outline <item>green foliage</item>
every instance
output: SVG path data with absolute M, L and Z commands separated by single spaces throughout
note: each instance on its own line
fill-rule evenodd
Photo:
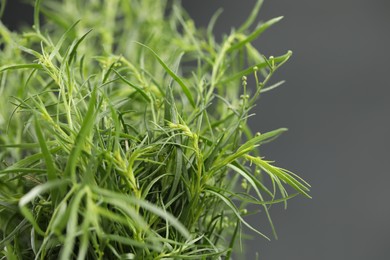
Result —
M 35 26 L 20 33 L 11 32 L 0 23 L 0 107 L 0 255 L 10 259 L 112 259 L 229 259 L 238 242 L 243 226 L 267 238 L 264 234 L 245 220 L 248 204 L 258 205 L 274 230 L 269 211 L 272 204 L 285 202 L 296 194 L 288 195 L 287 188 L 308 197 L 309 185 L 293 173 L 272 165 L 259 155 L 258 147 L 281 134 L 285 129 L 253 135 L 247 125 L 251 110 L 262 93 L 279 85 L 268 86 L 268 82 L 277 69 L 290 58 L 291 52 L 266 59 L 250 43 L 281 18 L 259 24 L 253 31 L 249 31 L 263 2 L 259 0 L 252 13 L 241 27 L 217 43 L 212 34 L 213 18 L 207 31 L 199 30 L 177 2 L 142 0 L 69 0 L 57 1 L 43 0 L 35 2 Z M 253 78 L 253 86 L 248 86 L 247 77 Z

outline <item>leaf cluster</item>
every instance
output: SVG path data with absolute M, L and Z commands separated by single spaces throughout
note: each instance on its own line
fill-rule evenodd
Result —
M 83 0 L 43 1 L 35 0 L 35 26 L 20 33 L 11 32 L 0 22 L 0 126 L 0 255 L 10 259 L 108 259 L 229 259 L 244 227 L 268 238 L 245 220 L 250 204 L 257 205 L 272 227 L 269 209 L 274 203 L 284 203 L 296 194 L 288 195 L 288 187 L 309 198 L 309 185 L 290 171 L 277 167 L 259 155 L 259 146 L 273 139 L 287 129 L 278 129 L 270 132 L 253 134 L 247 123 L 251 110 L 262 93 L 280 85 L 269 85 L 272 74 L 292 56 L 290 51 L 281 56 L 266 58 L 257 51 L 251 43 L 281 18 L 272 19 L 251 29 L 263 1 L 258 1 L 245 23 L 218 43 L 213 35 L 213 27 L 218 14 L 212 19 L 207 30 L 198 30 L 178 2 L 143 0 Z M 254 82 L 250 87 L 248 77 Z

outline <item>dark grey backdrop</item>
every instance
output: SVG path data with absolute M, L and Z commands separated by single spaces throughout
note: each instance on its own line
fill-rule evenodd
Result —
M 288 80 L 283 87 L 263 96 L 257 108 L 257 117 L 252 119 L 252 127 L 261 131 L 286 126 L 291 130 L 275 142 L 264 147 L 263 155 L 273 159 L 279 164 L 298 173 L 311 183 L 313 199 L 296 198 L 290 201 L 288 211 L 275 207 L 271 213 L 279 235 L 279 240 L 270 242 L 258 239 L 250 243 L 247 259 L 252 259 L 256 250 L 260 252 L 260 259 L 271 260 L 321 260 L 338 259 L 347 260 L 390 259 L 390 205 L 389 201 L 390 167 L 389 161 L 390 129 L 389 115 L 390 107 L 390 86 L 389 82 L 390 68 L 390 0 L 266 0 L 260 15 L 261 21 L 284 14 L 285 19 L 263 35 L 255 44 L 267 56 L 280 54 L 291 48 L 294 53 L 292 59 L 277 74 L 278 78 Z M 244 20 L 256 0 L 234 0 L 198 0 L 182 2 L 200 25 L 205 25 L 213 12 L 221 5 L 225 11 L 217 26 L 218 33 L 230 31 L 231 26 L 237 26 Z M 252 218 L 252 223 L 261 221 Z
M 285 19 L 262 36 L 255 44 L 266 56 L 279 55 L 290 49 L 294 52 L 293 58 L 277 73 L 277 78 L 288 80 L 283 87 L 263 96 L 256 109 L 257 117 L 252 119 L 252 128 L 262 132 L 286 126 L 291 130 L 273 143 L 263 147 L 263 154 L 281 165 L 298 173 L 311 183 L 313 199 L 297 198 L 290 201 L 288 211 L 276 206 L 271 212 L 280 240 L 268 242 L 259 237 L 248 244 L 246 259 L 254 259 L 255 251 L 259 252 L 261 260 L 327 260 L 331 259 L 352 260 L 390 260 L 390 208 L 388 187 L 390 183 L 389 133 L 390 87 L 389 81 L 390 69 L 390 0 L 266 0 L 259 19 L 264 20 L 284 14 Z M 204 26 L 219 6 L 225 10 L 217 25 L 217 34 L 229 32 L 232 26 L 239 26 L 254 5 L 255 0 L 183 0 L 184 5 L 200 26 Z M 23 19 L 31 20 L 23 8 L 13 9 L 17 1 L 10 0 L 10 7 L 5 20 L 10 26 Z M 251 222 L 260 227 L 265 223 L 260 219 L 251 218 Z

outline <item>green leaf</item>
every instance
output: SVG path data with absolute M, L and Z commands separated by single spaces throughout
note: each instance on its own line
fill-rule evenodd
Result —
M 253 74 L 253 67 L 257 66 L 259 70 L 268 66 L 267 63 L 266 59 L 265 61 L 257 64 L 253 66 L 239 72 L 238 72 L 227 78 L 223 78 L 222 80 L 217 83 L 223 85 L 225 84 L 233 81 L 240 80 L 243 76 L 247 76 L 251 74 Z M 292 53 L 293 52 L 289 51 L 284 55 L 273 58 L 274 62 L 278 64 L 283 63 L 289 59 L 292 55 Z
M 253 138 L 249 140 L 238 148 L 235 152 L 230 155 L 225 157 L 221 160 L 216 161 L 210 170 L 209 176 L 210 175 L 211 175 L 217 171 L 231 163 L 237 159 L 240 158 L 245 155 L 252 151 L 259 145 L 263 142 L 267 141 L 269 139 L 273 138 L 288 130 L 285 128 L 279 128 L 281 129 L 274 130 L 260 135 Z
M 112 69 L 115 73 L 124 83 L 133 88 L 139 93 L 140 93 L 145 100 L 149 102 L 151 101 L 148 95 L 139 87 L 132 83 L 126 79 L 118 72 L 114 69 Z
M 39 34 L 40 32 L 40 4 L 41 0 L 37 0 L 35 1 L 34 10 L 34 25 L 35 29 Z
M 91 29 L 87 31 L 81 38 L 74 42 L 70 48 L 70 51 L 68 59 L 68 63 L 71 64 L 76 54 L 77 50 L 77 49 L 80 44 L 92 30 L 93 29 Z
M 81 153 L 84 146 L 92 132 L 95 121 L 96 114 L 95 111 L 95 106 L 97 102 L 97 96 L 96 89 L 94 89 L 91 94 L 90 101 L 89 99 L 88 109 L 84 117 L 84 119 L 80 129 L 75 139 L 72 150 L 67 161 L 65 170 L 64 175 L 71 178 L 76 183 L 75 169 Z
M 3 16 L 6 4 L 6 1 L 8 0 L 1 0 L 0 5 L 0 18 L 4 17 Z
M 24 216 L 32 225 L 37 233 L 43 236 L 45 233 L 40 227 L 38 223 L 36 221 L 30 210 L 28 209 L 26 205 L 31 202 L 36 198 L 43 193 L 44 193 L 53 189 L 55 189 L 65 185 L 69 183 L 69 181 L 67 180 L 55 180 L 57 181 L 50 182 L 40 185 L 37 186 L 32 189 L 21 198 L 19 202 L 19 207 L 21 212 Z
M 191 93 L 187 86 L 185 84 L 180 77 L 173 72 L 163 61 L 157 54 L 156 52 L 149 47 L 141 43 L 137 42 L 137 43 L 146 48 L 150 51 L 157 60 L 165 70 L 181 87 L 184 94 L 185 94 L 189 101 L 193 108 L 194 106 L 194 109 L 196 105 Z
M 257 38 L 267 29 L 274 24 L 280 21 L 283 17 L 282 16 L 280 17 L 274 18 L 258 26 L 257 29 L 248 36 L 242 40 L 230 47 L 227 51 L 228 52 L 239 49 L 246 44 L 250 42 L 251 42 Z
M 284 84 L 285 83 L 284 79 L 283 81 L 278 82 L 268 87 L 264 88 L 263 87 L 260 91 L 260 93 L 264 93 L 272 90 Z
M 28 223 L 27 219 L 23 219 L 5 238 L 4 236 L 0 242 L 0 248 L 2 248 L 11 241 L 19 234 L 26 230 L 26 229 L 30 228 L 30 224 L 29 226 Z
M 35 128 L 38 140 L 41 148 L 42 154 L 46 163 L 48 179 L 50 181 L 54 181 L 57 179 L 56 172 L 56 168 L 50 152 L 48 148 L 47 144 L 42 132 L 41 126 L 39 121 L 36 116 L 35 119 Z M 56 198 L 58 194 L 51 194 Z
M 42 66 L 39 64 L 17 64 L 15 65 L 9 65 L 1 67 L 0 68 L 0 72 L 6 71 L 9 70 L 28 69 L 42 69 Z
M 69 27 L 66 31 L 61 37 L 57 43 L 54 49 L 51 53 L 49 57 L 49 60 L 53 59 L 54 56 L 57 55 L 61 47 L 69 33 L 70 32 L 73 30 L 80 21 L 81 20 L 77 20 L 73 25 Z
M 10 167 L 6 169 L 0 171 L 0 174 L 19 173 L 46 173 L 47 171 L 43 169 L 27 168 L 22 168 Z
M 255 179 L 253 175 L 248 174 L 243 170 L 236 166 L 232 164 L 228 164 L 229 169 L 230 168 L 241 175 L 244 178 L 244 180 L 245 178 L 255 191 L 260 201 L 264 202 L 263 196 L 262 196 L 258 187 L 264 189 L 264 188 L 263 184 L 262 184 Z M 269 213 L 267 206 L 264 204 L 263 203 L 263 207 L 266 214 L 268 220 L 272 229 L 274 237 L 277 239 L 277 236 L 276 231 Z
M 247 19 L 241 26 L 237 31 L 241 33 L 247 30 L 254 22 L 257 17 L 258 14 L 262 6 L 263 2 L 263 0 L 258 0 L 253 8 L 251 13 L 248 17 Z
M 0 171 L 0 175 L 1 174 L 16 172 L 46 172 L 46 170 L 40 169 L 31 168 L 30 166 L 35 163 L 44 158 L 44 156 L 42 153 L 38 153 L 29 156 L 25 158 L 18 161 L 4 170 Z M 61 149 L 60 147 L 57 147 L 50 150 L 50 153 L 53 154 L 55 153 Z
M 113 192 L 109 190 L 102 189 L 97 187 L 93 187 L 93 189 L 97 194 L 101 194 L 103 196 L 110 197 L 117 200 L 121 200 L 126 201 L 130 204 L 133 204 L 138 205 L 146 210 L 151 212 L 164 219 L 169 222 L 169 224 L 176 228 L 185 238 L 189 238 L 190 234 L 188 230 L 184 227 L 184 225 L 179 222 L 177 218 L 176 218 L 171 214 L 167 212 L 153 204 L 147 201 L 141 199 L 128 196 L 124 196 L 124 195 Z
M 125 245 L 133 246 L 141 248 L 147 248 L 153 250 L 157 251 L 155 252 L 161 252 L 163 247 L 151 244 L 148 244 L 144 242 L 140 242 L 130 238 L 112 234 L 105 234 L 104 237 L 106 239 L 118 242 L 119 243 Z
M 0 148 L 20 148 L 24 149 L 39 148 L 40 146 L 40 144 L 38 143 L 20 143 L 18 144 L 0 144 Z M 53 143 L 48 142 L 48 143 L 53 144 Z
M 71 257 L 74 252 L 75 238 L 76 240 L 77 233 L 79 229 L 78 224 L 79 219 L 78 214 L 79 216 L 78 212 L 80 207 L 81 201 L 85 195 L 87 189 L 83 188 L 78 191 L 75 195 L 70 203 L 69 208 L 70 208 L 70 212 L 67 225 L 65 241 L 64 240 L 63 246 L 60 253 L 60 259 L 62 260 L 66 260 L 71 259 Z
M 46 164 L 48 180 L 50 182 L 57 180 L 57 171 L 51 154 L 49 150 L 45 139 L 42 132 L 41 127 L 39 120 L 35 116 L 35 129 L 37 136 L 41 149 Z M 62 193 L 60 191 L 56 189 L 52 189 L 51 192 L 53 202 L 52 204 L 52 208 L 55 208 L 58 202 L 60 194 Z
M 249 140 L 238 148 L 237 152 L 239 152 L 258 145 L 265 141 L 269 140 L 270 139 L 275 138 L 284 132 L 288 131 L 287 130 L 287 128 L 281 128 L 262 134 L 258 135 Z
M 270 240 L 268 237 L 253 227 L 242 218 L 238 210 L 232 201 L 228 198 L 222 194 L 213 190 L 210 187 L 205 190 L 205 191 L 217 197 L 227 205 L 229 209 L 231 209 L 234 214 L 240 221 L 242 223 L 251 230 L 260 235 L 268 240 Z
M 306 183 L 302 183 L 291 175 L 285 170 L 272 165 L 258 157 L 245 156 L 248 158 L 248 159 L 260 167 L 266 172 L 272 176 L 275 176 L 289 185 L 302 194 L 308 198 L 312 198 L 311 197 L 308 193 L 309 189 L 310 188 L 306 186 L 305 187 Z

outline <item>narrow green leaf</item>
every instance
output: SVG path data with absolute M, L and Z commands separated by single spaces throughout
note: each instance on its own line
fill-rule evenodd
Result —
M 78 222 L 79 221 L 78 212 L 80 207 L 81 201 L 85 194 L 86 190 L 85 188 L 78 191 L 73 198 L 69 206 L 70 210 L 70 212 L 67 225 L 65 241 L 64 241 L 62 249 L 60 255 L 60 260 L 67 260 L 73 258 L 71 257 L 74 253 L 74 249 L 75 241 L 77 235 L 75 234 L 79 231 Z
M 86 113 L 82 124 L 78 134 L 73 145 L 73 147 L 68 159 L 65 170 L 64 175 L 71 178 L 72 180 L 76 182 L 75 169 L 81 153 L 83 148 L 85 144 L 88 140 L 88 138 L 91 134 L 95 121 L 96 114 L 95 111 L 95 106 L 97 102 L 97 92 L 96 88 L 92 91 L 88 106 L 88 109 Z
M 238 220 L 237 220 L 235 229 L 234 230 L 232 237 L 231 235 L 231 240 L 229 246 L 229 250 L 226 256 L 226 259 L 230 259 L 231 258 L 231 254 L 232 254 L 235 243 L 240 225 L 240 221 Z
M 81 20 L 79 20 L 77 21 L 71 25 L 61 37 L 59 41 L 57 43 L 54 49 L 51 53 L 49 57 L 50 60 L 54 58 L 53 57 L 57 55 L 63 43 L 68 35 L 70 31 L 72 31 Z
M 42 169 L 28 168 L 20 168 L 10 167 L 6 169 L 0 171 L 0 176 L 1 174 L 18 173 L 46 173 L 46 170 Z
M 260 201 L 264 202 L 263 196 L 261 194 L 258 188 L 258 186 L 259 182 L 256 182 L 254 177 L 253 176 L 248 174 L 244 171 L 238 167 L 232 164 L 228 164 L 229 169 L 230 168 L 241 175 L 244 178 L 244 180 L 245 178 L 255 191 Z M 264 203 L 263 206 L 265 212 L 267 216 L 268 222 L 269 222 L 272 229 L 273 234 L 276 240 L 277 238 L 277 234 L 271 218 L 267 207 Z M 263 186 L 261 183 L 260 187 L 263 188 Z
M 169 200 L 174 196 L 175 196 L 178 185 L 184 171 L 183 162 L 183 152 L 181 147 L 177 146 L 175 149 L 176 154 L 175 159 L 176 164 L 174 168 L 175 176 L 174 174 L 174 179 L 172 184 L 170 193 L 168 199 Z M 180 136 L 176 136 L 176 143 L 177 141 L 179 145 L 181 144 L 181 140 Z
M 30 168 L 28 167 L 35 163 L 44 158 L 43 154 L 42 153 L 38 153 L 29 156 L 19 161 L 18 161 L 6 169 L 2 171 L 0 171 L 0 175 L 2 173 L 16 172 L 20 171 L 21 172 L 42 172 L 45 170 L 39 169 Z M 50 150 L 50 153 L 55 153 L 61 149 L 60 147 L 57 147 Z
M 131 204 L 133 204 L 138 205 L 146 210 L 147 210 L 166 220 L 181 233 L 184 237 L 188 239 L 190 237 L 190 233 L 189 232 L 183 224 L 179 222 L 179 220 L 169 213 L 149 202 L 144 200 L 128 196 L 125 196 L 121 194 L 107 190 L 96 187 L 93 187 L 93 188 L 97 194 L 102 194 L 100 195 L 105 196 L 113 198 L 117 200 L 122 199 L 120 200 L 126 201 Z
M 39 64 L 17 64 L 15 65 L 9 65 L 1 67 L 0 68 L 0 72 L 2 72 L 8 70 L 28 69 L 42 69 L 42 66 Z
M 254 163 L 260 167 L 266 172 L 272 176 L 275 176 L 289 185 L 302 194 L 308 198 L 312 198 L 311 197 L 307 192 L 309 191 L 309 188 L 300 182 L 287 172 L 284 170 L 280 168 L 274 166 L 261 159 L 260 157 L 253 157 L 248 155 L 247 158 Z
M 144 47 L 148 49 L 162 66 L 165 70 L 181 87 L 184 93 L 188 99 L 191 105 L 195 108 L 196 105 L 191 93 L 187 86 L 185 84 L 180 77 L 175 74 L 163 61 L 157 54 L 156 52 L 149 47 L 141 43 L 137 42 L 139 44 Z
M 148 227 L 149 229 L 148 223 L 143 219 L 141 215 L 139 215 L 135 209 L 135 208 L 130 206 L 127 200 L 125 200 L 123 196 L 118 196 L 115 198 L 107 196 L 104 196 L 104 197 L 100 199 L 102 200 L 121 209 L 125 214 L 124 215 L 128 218 L 127 221 L 131 223 L 133 231 L 134 230 L 140 231 L 141 230 L 148 232 L 149 232 Z M 106 213 L 106 217 L 110 217 L 110 215 Z
M 90 30 L 85 33 L 81 38 L 74 42 L 70 48 L 70 53 L 68 59 L 68 63 L 71 64 L 76 54 L 77 50 L 77 49 L 80 44 L 92 30 L 91 28 Z
M 0 148 L 21 148 L 26 149 L 35 148 L 39 148 L 40 146 L 40 144 L 38 143 L 21 143 L 17 144 L 0 144 Z
M 4 255 L 5 259 L 10 260 L 17 260 L 21 259 L 21 258 L 17 256 L 14 252 L 18 253 L 17 252 L 19 251 L 15 251 L 13 248 L 11 244 L 7 244 L 3 250 L 2 252 L 1 250 L 2 254 L 4 252 Z
M 255 137 L 249 140 L 238 148 L 234 153 L 230 155 L 225 157 L 220 160 L 214 161 L 214 164 L 210 170 L 209 176 L 210 175 L 211 175 L 217 171 L 231 163 L 237 159 L 240 158 L 245 155 L 252 151 L 259 145 L 263 142 L 267 141 L 269 139 L 274 138 L 282 133 L 288 129 L 284 128 L 280 128 Z
M 35 129 L 39 143 L 41 148 L 42 154 L 46 163 L 48 179 L 49 181 L 53 181 L 57 179 L 56 172 L 56 168 L 50 152 L 48 148 L 47 144 L 42 132 L 41 126 L 39 121 L 36 116 L 35 119 Z M 54 198 L 56 198 L 58 194 L 55 194 Z
M 147 248 L 153 250 L 157 251 L 155 252 L 160 252 L 162 251 L 162 247 L 157 245 L 149 244 L 142 242 L 137 241 L 130 238 L 112 234 L 105 234 L 104 237 L 105 239 L 115 241 L 121 244 L 125 245 L 134 246 L 140 248 Z
M 36 116 L 35 119 L 35 129 L 36 133 L 41 149 L 46 164 L 48 180 L 49 181 L 51 182 L 57 180 L 57 171 L 51 154 L 47 146 L 47 144 L 42 132 L 41 126 L 39 121 Z M 57 203 L 58 203 L 58 199 L 60 195 L 59 190 L 55 189 L 52 189 L 51 192 L 53 203 L 52 207 L 55 208 Z
M 139 87 L 132 83 L 126 79 L 118 72 L 114 69 L 112 69 L 115 73 L 124 83 L 133 88 L 139 93 L 140 93 L 145 100 L 149 102 L 151 101 L 148 95 Z
M 257 17 L 258 14 L 260 10 L 263 3 L 263 0 L 257 0 L 256 4 L 255 5 L 252 10 L 251 14 L 249 15 L 247 19 L 241 26 L 237 31 L 241 33 L 247 30 L 254 22 Z
M 0 20 L 3 16 L 6 4 L 6 1 L 8 0 L 1 0 L 0 5 Z
M 283 81 L 278 82 L 268 87 L 264 88 L 263 87 L 260 91 L 260 93 L 264 93 L 272 90 L 284 84 L 285 83 L 284 79 Z
M 259 70 L 268 66 L 266 61 L 264 61 L 246 69 L 236 73 L 233 75 L 227 78 L 223 78 L 222 80 L 217 83 L 218 84 L 224 85 L 225 84 L 233 81 L 240 80 L 243 76 L 247 76 L 251 74 L 253 74 L 253 67 L 257 66 Z M 289 51 L 284 55 L 276 57 L 273 59 L 276 64 L 284 62 L 289 59 L 292 55 L 292 53 L 293 52 Z
M 213 146 L 208 155 L 205 156 L 205 169 L 208 170 L 211 166 L 215 159 L 218 154 L 221 147 L 222 142 L 224 138 L 225 133 L 222 133 L 220 137 L 219 137 L 217 141 Z
M 27 223 L 28 221 L 27 219 L 23 219 L 6 237 L 2 237 L 2 239 L 0 242 L 0 248 L 2 248 L 8 243 L 14 239 L 17 234 L 23 233 L 26 229 L 32 227 Z
M 65 196 L 61 197 L 61 201 L 54 210 L 52 216 L 48 225 L 48 230 L 50 230 L 58 234 L 62 234 L 64 231 L 68 222 L 70 211 L 69 207 L 68 202 L 74 195 L 79 189 L 79 185 L 72 185 L 72 186 Z
M 264 31 L 274 24 L 280 21 L 283 17 L 282 16 L 280 17 L 274 18 L 258 26 L 258 28 L 248 36 L 244 39 L 235 44 L 228 49 L 227 52 L 231 52 L 232 51 L 240 48 L 246 44 L 254 40 L 260 36 Z
M 242 218 L 238 210 L 232 201 L 228 198 L 222 194 L 213 190 L 209 188 L 208 187 L 205 191 L 217 197 L 222 201 L 231 209 L 234 214 L 241 222 L 242 223 L 251 230 L 267 239 L 267 240 L 271 240 L 268 237 L 253 227 Z
M 207 27 L 207 34 L 209 39 L 214 39 L 214 37 L 213 30 L 216 23 L 216 22 L 221 14 L 222 14 L 223 10 L 220 8 L 215 12 L 211 18 L 209 23 Z M 214 40 L 211 42 L 214 43 Z
M 48 182 L 44 184 L 36 186 L 32 189 L 20 199 L 19 203 L 19 207 L 21 212 L 24 216 L 32 225 L 38 234 L 39 233 L 40 235 L 44 235 L 45 233 L 40 227 L 38 223 L 36 221 L 30 210 L 28 209 L 26 205 L 31 202 L 41 194 L 51 190 L 54 189 L 58 188 L 65 185 L 70 181 L 67 180 L 57 180 L 52 182 Z
M 95 204 L 92 198 L 89 187 L 87 190 L 86 202 L 85 200 L 86 206 L 83 223 L 81 225 L 81 237 L 79 241 L 78 247 L 79 247 L 77 259 L 79 260 L 83 260 L 87 258 L 88 252 L 90 248 L 91 243 L 94 237 L 100 236 L 103 232 L 100 226 L 101 220 L 97 213 Z
M 148 185 L 144 188 L 140 189 L 144 192 L 143 193 L 142 197 L 144 200 L 149 193 L 153 186 L 154 185 L 161 179 L 167 176 L 172 176 L 172 174 L 166 173 L 164 174 L 163 174 L 159 176 L 147 183 Z
M 284 132 L 287 131 L 287 128 L 280 128 L 263 134 L 258 135 L 253 138 L 249 140 L 238 148 L 237 152 L 240 152 L 241 150 L 245 150 L 249 148 L 260 144 L 263 142 L 272 138 L 275 138 Z
M 116 64 L 120 61 L 121 57 L 119 57 L 116 61 L 112 62 L 108 69 L 107 70 L 103 77 L 102 84 L 102 86 L 110 82 L 107 82 L 108 79 L 112 71 L 114 71 L 114 68 Z
M 38 32 L 36 33 L 40 33 L 40 4 L 41 0 L 37 0 L 35 1 L 34 10 L 34 24 L 35 30 Z

